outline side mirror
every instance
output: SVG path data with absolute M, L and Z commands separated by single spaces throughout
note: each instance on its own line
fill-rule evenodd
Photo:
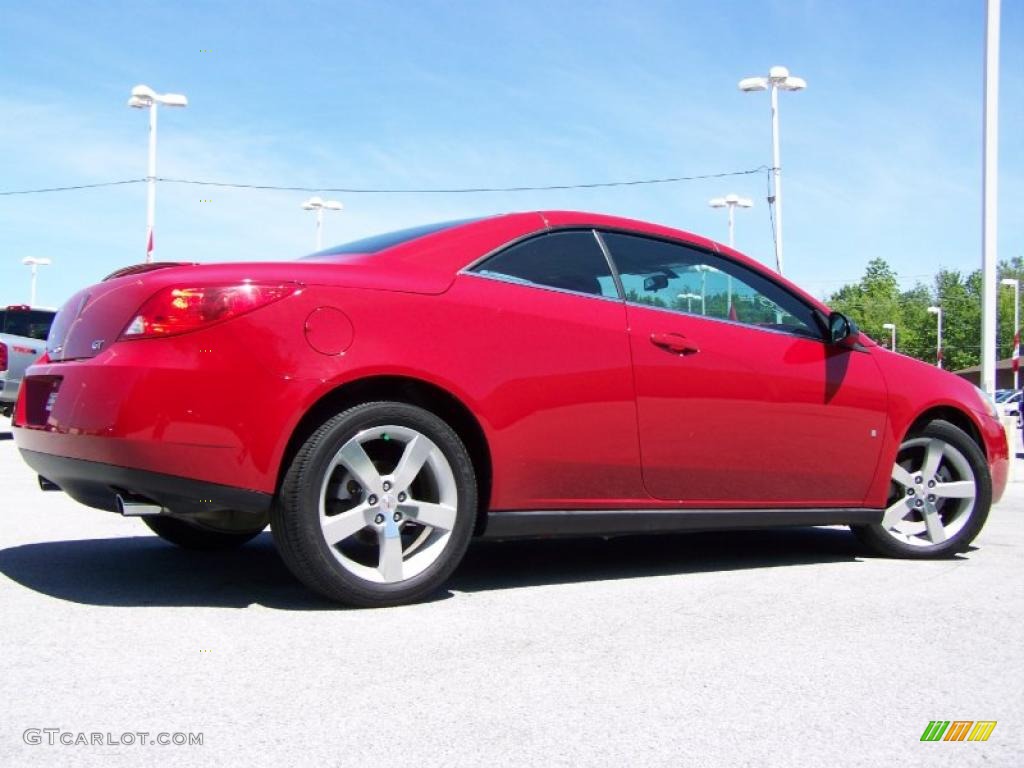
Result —
M 832 343 L 838 343 L 860 332 L 855 323 L 840 312 L 832 312 L 828 319 L 828 324 L 829 338 Z
M 652 292 L 664 289 L 668 287 L 668 277 L 662 274 L 645 277 L 643 285 L 645 291 Z

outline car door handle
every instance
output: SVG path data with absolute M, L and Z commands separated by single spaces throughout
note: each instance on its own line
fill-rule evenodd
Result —
M 655 345 L 681 355 L 687 355 L 699 352 L 699 347 L 694 343 L 681 334 L 675 333 L 652 333 L 649 340 Z

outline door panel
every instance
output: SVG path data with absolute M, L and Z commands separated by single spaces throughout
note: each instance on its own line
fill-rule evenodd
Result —
M 629 305 L 627 309 L 638 403 L 638 419 L 645 487 L 655 497 L 712 506 L 837 506 L 862 504 L 874 474 L 885 422 L 886 393 L 880 373 L 870 354 L 796 335 L 657 308 Z M 683 338 L 686 343 L 660 344 L 668 336 Z

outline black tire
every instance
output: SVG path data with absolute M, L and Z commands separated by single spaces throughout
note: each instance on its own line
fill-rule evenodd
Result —
M 182 548 L 193 550 L 210 551 L 234 549 L 243 545 L 259 534 L 265 526 L 246 531 L 228 531 L 216 529 L 205 524 L 167 516 L 143 516 L 142 521 L 161 538 Z
M 914 559 L 925 559 L 949 557 L 967 550 L 986 522 L 991 505 L 992 489 L 990 470 L 984 455 L 975 441 L 961 429 L 946 421 L 936 420 L 929 423 L 922 429 L 904 440 L 904 446 L 913 440 L 923 438 L 943 441 L 957 450 L 967 461 L 974 476 L 975 488 L 974 504 L 965 523 L 956 533 L 941 543 L 924 546 L 917 546 L 898 540 L 880 524 L 875 524 L 850 527 L 857 537 L 875 553 L 887 557 Z M 903 491 L 894 481 L 886 507 L 899 501 Z
M 288 467 L 271 513 L 271 530 L 282 559 L 295 576 L 312 590 L 334 601 L 357 607 L 384 607 L 416 602 L 438 590 L 462 560 L 473 532 L 477 510 L 477 483 L 473 466 L 466 448 L 454 430 L 440 418 L 425 409 L 400 402 L 383 401 L 361 404 L 332 417 L 312 434 L 300 448 Z M 392 425 L 416 431 L 429 439 L 440 450 L 450 469 L 457 489 L 454 523 L 436 559 L 420 573 L 391 583 L 374 581 L 358 576 L 339 562 L 338 553 L 327 541 L 321 527 L 320 495 L 332 460 L 346 443 L 364 430 L 371 430 L 385 425 Z

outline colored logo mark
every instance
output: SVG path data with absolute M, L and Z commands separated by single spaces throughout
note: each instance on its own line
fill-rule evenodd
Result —
M 988 741 L 998 721 L 930 721 L 926 727 L 920 741 Z

